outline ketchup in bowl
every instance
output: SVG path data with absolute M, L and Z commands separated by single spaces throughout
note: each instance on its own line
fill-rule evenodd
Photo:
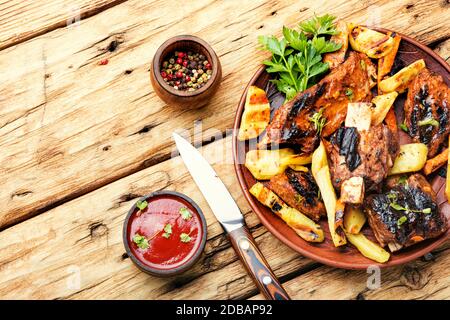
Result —
M 206 240 L 206 223 L 200 208 L 189 198 L 177 192 L 163 191 L 165 192 L 156 192 L 140 199 L 129 212 L 124 225 L 124 240 L 125 248 L 131 259 L 141 270 L 157 276 L 167 276 L 184 272 L 196 262 L 204 248 Z

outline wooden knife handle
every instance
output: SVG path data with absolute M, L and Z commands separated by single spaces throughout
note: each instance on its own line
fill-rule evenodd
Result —
M 233 247 L 240 257 L 248 272 L 255 282 L 261 292 L 267 299 L 274 300 L 290 300 L 289 296 L 283 288 L 274 274 L 266 260 L 257 246 L 254 239 L 245 226 L 232 231 L 228 235 Z

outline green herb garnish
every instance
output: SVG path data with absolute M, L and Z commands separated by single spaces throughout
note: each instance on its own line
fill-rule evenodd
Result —
M 172 233 L 172 228 L 171 224 L 166 224 L 164 227 L 164 232 L 162 236 L 163 236 L 163 237 L 168 239 Z
M 134 238 L 133 236 L 133 241 L 139 248 L 143 249 L 147 249 L 149 246 L 148 239 L 143 236 L 139 234 L 135 234 Z
M 187 221 L 188 220 L 192 218 L 192 214 L 191 213 L 186 207 L 181 207 L 179 211 L 183 219 Z
M 387 196 L 390 201 L 390 207 L 398 211 L 403 211 L 407 212 L 420 213 L 428 214 L 431 213 L 431 208 L 426 208 L 421 210 L 417 210 L 411 209 L 407 207 L 404 207 L 397 203 L 397 194 L 393 193 L 389 193 Z M 407 184 L 407 180 L 405 179 L 403 183 Z M 401 183 L 400 180 L 401 179 L 405 177 L 401 177 L 399 180 L 399 183 Z
M 143 200 L 144 201 L 138 200 L 136 204 L 136 207 L 140 210 L 144 210 L 148 205 L 147 201 Z
M 323 127 L 326 125 L 326 119 L 323 115 L 323 109 L 320 109 L 319 111 L 313 114 L 313 116 L 309 117 L 309 121 L 311 121 L 314 125 L 314 127 L 320 137 Z
M 300 23 L 299 26 L 301 30 L 305 33 L 309 35 L 317 36 L 322 35 L 335 35 L 339 33 L 335 28 L 334 23 L 335 17 L 331 15 L 327 14 L 323 16 L 315 16 L 311 19 Z
M 407 208 L 402 206 L 397 203 L 393 202 L 391 202 L 390 204 L 390 208 L 391 207 L 396 210 L 399 211 L 408 211 L 408 209 Z
M 408 177 L 404 175 L 400 177 L 398 181 L 399 184 L 403 184 L 403 185 L 407 186 L 407 181 Z
M 402 206 L 397 203 L 393 202 L 391 202 L 389 206 L 398 211 L 405 211 L 417 213 L 423 213 L 427 214 L 431 213 L 431 208 L 426 208 L 422 210 L 415 210 L 405 207 Z
M 347 88 L 345 91 L 345 94 L 349 99 L 351 102 L 353 99 L 353 90 L 351 88 Z
M 365 61 L 364 60 L 360 60 L 360 64 L 362 69 L 365 70 L 366 70 L 367 67 Z
M 294 196 L 294 200 L 299 204 L 301 204 L 303 202 L 304 198 L 304 197 L 299 194 L 295 194 Z
M 421 126 L 431 125 L 436 127 L 439 126 L 439 122 L 433 118 L 427 118 L 418 122 L 418 125 Z
M 272 58 L 262 62 L 267 66 L 266 71 L 269 73 L 278 73 L 278 79 L 270 80 L 276 85 L 278 90 L 286 95 L 286 99 L 290 100 L 299 92 L 303 91 L 317 82 L 316 77 L 329 69 L 328 63 L 323 63 L 321 55 L 328 52 L 332 52 L 340 49 L 342 45 L 325 39 L 322 35 L 338 34 L 334 26 L 334 21 L 335 17 L 328 15 L 320 17 L 316 17 L 300 24 L 300 32 L 283 26 L 283 37 L 280 41 L 274 36 L 260 36 L 258 39 L 263 48 L 272 53 Z
M 400 217 L 397 221 L 397 226 L 400 226 L 407 221 L 407 217 L 405 216 Z
M 181 242 L 186 243 L 190 242 L 191 240 L 191 238 L 189 234 L 183 233 L 180 236 L 180 238 Z
M 405 132 L 408 133 L 408 128 L 405 122 L 405 121 L 399 125 L 400 129 L 401 129 Z

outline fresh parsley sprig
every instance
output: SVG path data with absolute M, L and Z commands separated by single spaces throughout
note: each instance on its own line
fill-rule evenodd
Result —
M 342 45 L 326 39 L 324 36 L 338 33 L 334 26 L 334 21 L 335 17 L 328 15 L 320 17 L 316 17 L 300 24 L 300 31 L 283 26 L 283 37 L 279 40 L 274 36 L 260 36 L 259 41 L 263 48 L 272 53 L 272 59 L 263 61 L 267 67 L 266 71 L 270 73 L 278 73 L 278 78 L 271 81 L 277 86 L 277 89 L 285 94 L 287 100 L 292 99 L 297 93 L 305 90 L 316 82 L 316 77 L 329 70 L 329 65 L 322 62 L 322 54 L 335 51 L 340 49 Z
M 334 24 L 335 17 L 326 13 L 324 16 L 315 16 L 311 19 L 300 23 L 299 26 L 301 30 L 305 33 L 309 35 L 317 36 L 322 35 L 335 35 L 339 32 L 335 29 Z

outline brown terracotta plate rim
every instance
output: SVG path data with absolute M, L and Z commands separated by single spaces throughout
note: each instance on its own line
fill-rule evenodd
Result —
M 370 266 L 378 266 L 381 268 L 391 267 L 404 264 L 421 257 L 428 253 L 442 244 L 450 237 L 450 229 L 443 235 L 435 239 L 431 239 L 427 240 L 428 244 L 424 247 L 410 252 L 406 256 L 389 261 L 383 264 L 367 259 L 367 263 L 362 263 L 354 264 L 349 262 L 330 259 L 325 255 L 301 248 L 292 241 L 280 230 L 270 223 L 263 212 L 257 205 L 257 201 L 250 193 L 246 185 L 243 170 L 247 170 L 243 164 L 239 164 L 238 153 L 238 143 L 237 136 L 245 103 L 246 94 L 249 87 L 255 83 L 256 81 L 265 71 L 266 66 L 261 65 L 247 85 L 240 99 L 234 122 L 232 140 L 232 147 L 234 167 L 238 180 L 240 186 L 247 201 L 262 223 L 272 234 L 285 244 L 292 249 L 308 258 L 332 267 L 347 269 L 366 269 Z M 450 67 L 441 57 L 428 47 L 420 43 L 414 39 L 401 33 L 394 32 L 402 37 L 402 41 L 408 42 L 414 46 L 419 48 L 440 64 L 447 72 L 447 78 L 450 73 Z M 371 28 L 385 33 L 394 31 L 388 29 L 371 27 Z M 270 211 L 264 207 L 264 211 Z

